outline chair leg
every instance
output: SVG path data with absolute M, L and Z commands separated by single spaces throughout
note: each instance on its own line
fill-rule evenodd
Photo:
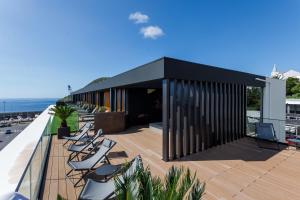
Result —
M 73 170 L 72 168 L 66 175 L 68 177 L 69 177 L 69 173 L 70 175 Z
M 70 161 L 75 157 L 72 157 L 72 156 L 74 152 L 72 152 L 69 156 L 68 162 L 69 161 Z
M 68 140 L 62 145 L 64 146 L 70 141 Z
M 73 170 L 72 168 L 66 175 L 66 179 L 69 179 L 72 184 L 74 184 L 73 181 L 72 181 L 70 176 L 69 176 Z
M 74 158 L 77 157 L 77 160 L 79 161 L 79 154 L 80 152 L 73 152 L 69 155 L 69 161 L 73 160 Z M 74 154 L 75 154 L 75 155 Z M 74 156 L 73 156 L 74 155 Z
M 88 172 L 83 173 L 83 174 L 79 179 L 74 185 L 75 188 L 80 182 L 80 181 L 84 179 L 85 177 L 89 172 L 89 170 L 86 171 Z
M 105 154 L 105 159 L 107 160 L 108 164 L 111 164 L 107 156 Z

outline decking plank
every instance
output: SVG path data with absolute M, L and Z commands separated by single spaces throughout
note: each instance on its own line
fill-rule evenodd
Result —
M 205 181 L 207 186 L 204 198 L 208 200 L 225 199 L 266 200 L 270 199 L 274 200 L 279 199 L 300 199 L 300 195 L 296 192 L 300 185 L 300 172 L 297 166 L 300 166 L 300 152 L 292 150 L 282 149 L 280 152 L 266 149 L 258 148 L 257 143 L 253 140 L 249 138 L 245 138 L 223 145 L 212 148 L 180 159 L 169 162 L 164 162 L 161 157 L 162 151 L 162 138 L 160 134 L 144 127 L 135 127 L 122 133 L 105 135 L 105 136 L 117 142 L 116 146 L 113 148 L 108 157 L 113 164 L 119 164 L 130 160 L 135 156 L 141 154 L 144 166 L 149 166 L 153 175 L 163 177 L 167 171 L 172 165 L 189 167 L 193 172 L 197 171 L 197 176 L 201 181 Z M 68 180 L 65 180 L 65 175 L 70 168 L 66 163 L 68 158 L 69 152 L 62 146 L 63 140 L 58 140 L 55 135 L 52 141 L 43 196 L 43 199 L 56 199 L 58 193 L 66 199 L 76 199 L 83 187 L 78 187 L 74 188 L 72 183 Z

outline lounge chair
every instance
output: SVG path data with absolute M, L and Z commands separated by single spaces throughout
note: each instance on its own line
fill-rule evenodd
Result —
M 75 143 L 68 146 L 68 151 L 69 151 L 73 152 L 69 155 L 69 160 L 72 160 L 73 158 L 78 156 L 78 154 L 83 153 L 87 154 L 90 152 L 86 153 L 85 151 L 87 150 L 88 151 L 95 148 L 97 144 L 97 139 L 103 135 L 103 133 L 102 129 L 99 129 L 95 135 L 91 137 L 91 139 L 89 141 L 81 143 L 82 144 L 77 144 Z M 77 155 L 74 155 L 75 154 Z
M 105 199 L 112 198 L 115 193 L 116 188 L 114 179 L 111 179 L 106 182 L 98 182 L 94 180 L 90 179 L 88 179 L 79 196 L 79 200 L 101 200 Z M 136 172 L 136 171 L 139 167 L 143 167 L 141 158 L 142 157 L 138 156 L 131 161 L 131 164 L 129 168 L 125 171 L 124 176 L 130 176 Z M 118 176 L 118 177 L 122 182 L 123 178 L 122 175 Z
M 80 121 L 93 121 L 94 119 L 94 117 L 97 111 L 97 106 L 91 113 L 87 113 L 79 115 L 80 119 Z
M 81 140 L 81 141 L 86 140 L 88 140 L 89 137 L 88 132 L 91 128 L 91 124 L 87 125 L 84 127 L 83 128 L 79 134 L 72 136 L 66 137 L 68 136 L 65 136 L 62 138 L 68 140 L 62 145 L 65 146 L 69 141 L 73 141 L 75 143 Z
M 93 125 L 93 123 L 89 122 L 88 122 L 84 123 L 84 124 L 78 131 L 78 132 L 83 131 L 81 130 L 85 127 L 92 127 Z
M 93 112 L 81 114 L 80 117 L 90 116 L 94 116 L 94 115 L 97 111 L 98 108 L 96 107 L 91 111 Z
M 272 123 L 257 123 L 255 124 L 256 136 L 257 142 L 259 147 L 262 148 L 273 149 L 275 148 L 272 148 L 264 146 L 261 145 L 261 141 L 267 141 L 275 143 L 277 148 L 276 149 L 280 150 L 279 143 L 275 133 L 275 130 Z
M 93 114 L 91 115 L 81 116 L 80 119 L 81 122 L 93 122 L 94 120 L 95 114 Z
M 83 173 L 81 177 L 74 185 L 75 186 L 92 170 L 93 170 L 96 165 L 100 162 L 104 162 L 105 161 L 108 163 L 110 163 L 108 157 L 107 159 L 107 154 L 113 147 L 116 143 L 117 142 L 105 138 L 99 146 L 99 147 L 96 153 L 94 154 L 92 154 L 92 150 L 85 158 L 87 159 L 80 161 L 69 161 L 66 163 L 70 166 L 71 170 L 66 174 L 66 177 L 70 179 L 71 177 L 72 176 L 68 176 L 74 171 L 79 171 L 83 172 Z

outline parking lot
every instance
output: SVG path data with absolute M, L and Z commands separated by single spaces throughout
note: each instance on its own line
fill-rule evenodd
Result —
M 23 130 L 32 122 L 23 122 L 21 123 L 16 123 L 11 125 L 11 127 L 4 127 L 0 128 L 0 151 L 11 141 Z M 8 130 L 11 130 L 11 133 L 9 134 L 4 133 Z

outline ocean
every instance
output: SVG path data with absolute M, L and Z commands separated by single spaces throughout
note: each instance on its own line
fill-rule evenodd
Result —
M 6 112 L 4 113 L 15 112 L 25 112 L 38 111 L 42 111 L 46 109 L 49 105 L 54 104 L 55 104 L 58 99 L 56 98 L 29 98 L 20 98 L 16 99 L 0 99 L 0 113 Z

